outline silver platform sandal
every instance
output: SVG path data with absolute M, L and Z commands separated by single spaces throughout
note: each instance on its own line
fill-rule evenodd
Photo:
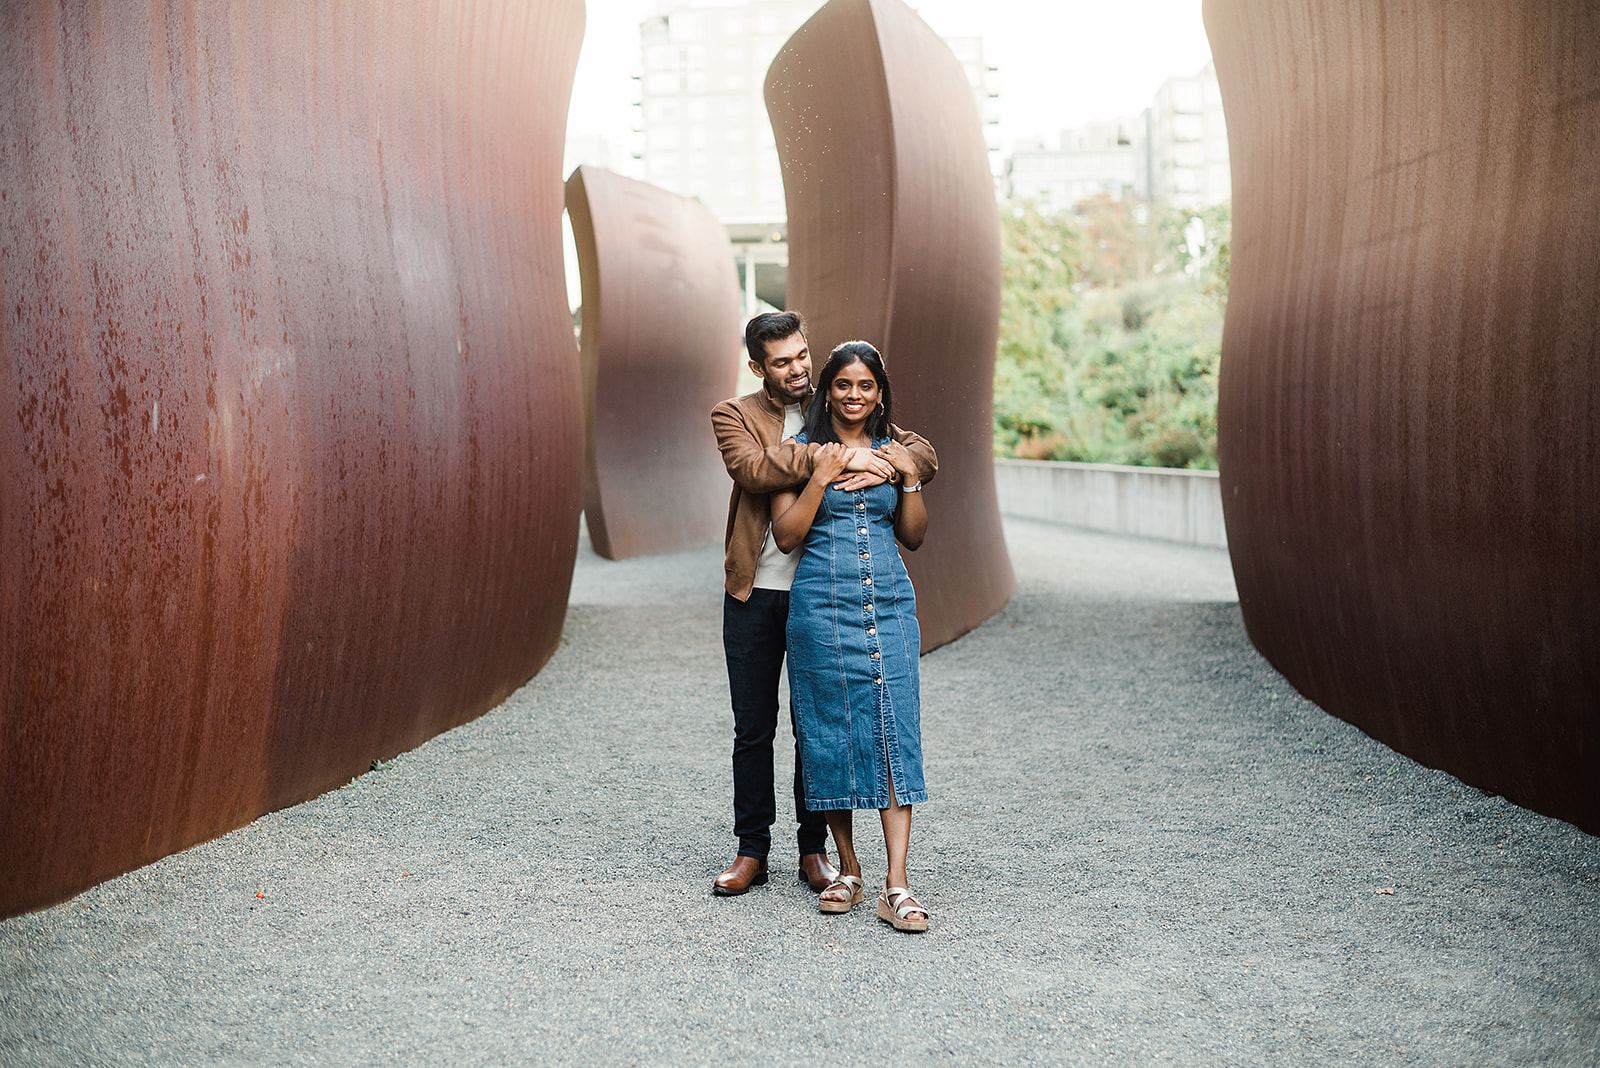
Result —
M 837 914 L 848 913 L 853 907 L 864 899 L 864 881 L 858 876 L 840 875 L 822 891 L 819 900 L 819 908 L 822 913 Z M 841 898 L 840 893 L 846 895 Z
M 891 924 L 896 930 L 908 932 L 925 932 L 928 927 L 928 911 L 912 895 L 908 888 L 887 887 L 880 896 L 877 903 L 877 912 L 879 919 Z M 920 914 L 921 918 L 912 918 L 913 914 Z

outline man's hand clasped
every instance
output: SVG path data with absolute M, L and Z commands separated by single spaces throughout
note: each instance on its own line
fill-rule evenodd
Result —
M 891 480 L 898 469 L 887 454 L 887 449 L 846 448 L 841 445 L 847 455 L 843 470 L 848 476 L 835 484 L 835 488 L 848 492 L 880 485 Z M 891 446 L 905 452 L 904 447 L 892 441 Z
M 848 469 L 852 453 L 866 451 L 858 449 L 852 449 L 838 443 L 826 443 L 819 446 L 813 460 L 812 481 L 819 486 L 825 486 L 837 479 Z

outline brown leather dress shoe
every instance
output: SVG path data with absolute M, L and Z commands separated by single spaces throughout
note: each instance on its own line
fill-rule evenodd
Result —
M 713 887 L 713 893 L 720 896 L 734 896 L 743 894 L 752 886 L 765 885 L 768 881 L 768 865 L 766 860 L 743 856 L 738 856 L 729 868 L 716 878 Z
M 827 888 L 839 875 L 838 869 L 830 862 L 826 853 L 803 854 L 800 859 L 799 878 L 807 884 L 813 892 L 819 893 Z

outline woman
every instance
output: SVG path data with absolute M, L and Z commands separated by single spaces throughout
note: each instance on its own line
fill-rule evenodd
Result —
M 792 585 L 787 630 L 789 676 L 800 739 L 806 806 L 824 812 L 838 850 L 840 875 L 820 896 L 821 911 L 844 914 L 864 898 L 864 882 L 852 839 L 853 809 L 879 809 L 889 862 L 886 884 L 877 905 L 879 917 L 901 931 L 925 931 L 929 912 L 911 895 L 906 870 L 912 804 L 926 800 L 921 756 L 918 660 L 920 641 L 914 594 L 895 541 L 914 551 L 921 545 L 928 522 L 911 453 L 890 438 L 890 385 L 879 352 L 864 341 L 850 341 L 835 348 L 821 372 L 800 440 L 822 443 L 811 479 L 800 491 L 775 494 L 772 499 L 772 535 L 785 553 L 804 545 Z M 833 487 L 852 447 L 870 447 L 898 470 L 899 482 L 848 492 Z

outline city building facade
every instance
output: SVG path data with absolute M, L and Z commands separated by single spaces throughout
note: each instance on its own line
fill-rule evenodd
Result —
M 1091 122 L 1062 131 L 1056 143 L 1033 142 L 1016 145 L 1005 167 L 1004 195 L 1014 203 L 1028 202 L 1046 214 L 1070 210 L 1087 198 L 1104 195 L 1114 198 L 1164 199 L 1184 208 L 1201 209 L 1231 198 L 1231 178 L 1226 127 L 1214 69 L 1209 64 L 1195 75 L 1166 79 L 1158 89 L 1151 106 L 1137 116 Z
M 1150 113 L 1151 195 L 1187 208 L 1203 208 L 1231 198 L 1231 177 L 1227 136 L 1220 92 L 1214 68 L 1210 63 L 1194 76 L 1167 78 L 1158 90 Z
M 785 200 L 778 157 L 763 98 L 765 73 L 782 44 L 819 6 L 817 0 L 756 0 L 740 4 L 711 5 L 702 1 L 671 5 L 641 24 L 640 160 L 645 181 L 703 201 L 723 223 L 764 226 L 785 219 Z
M 1148 199 L 1150 195 L 1149 110 L 1139 116 L 1097 121 L 1063 130 L 1054 146 L 1038 143 L 1018 145 L 1013 152 L 1005 173 L 1005 193 L 1014 203 L 1028 202 L 1045 214 L 1073 209 L 1081 200 L 1103 195 L 1119 200 L 1125 198 Z

